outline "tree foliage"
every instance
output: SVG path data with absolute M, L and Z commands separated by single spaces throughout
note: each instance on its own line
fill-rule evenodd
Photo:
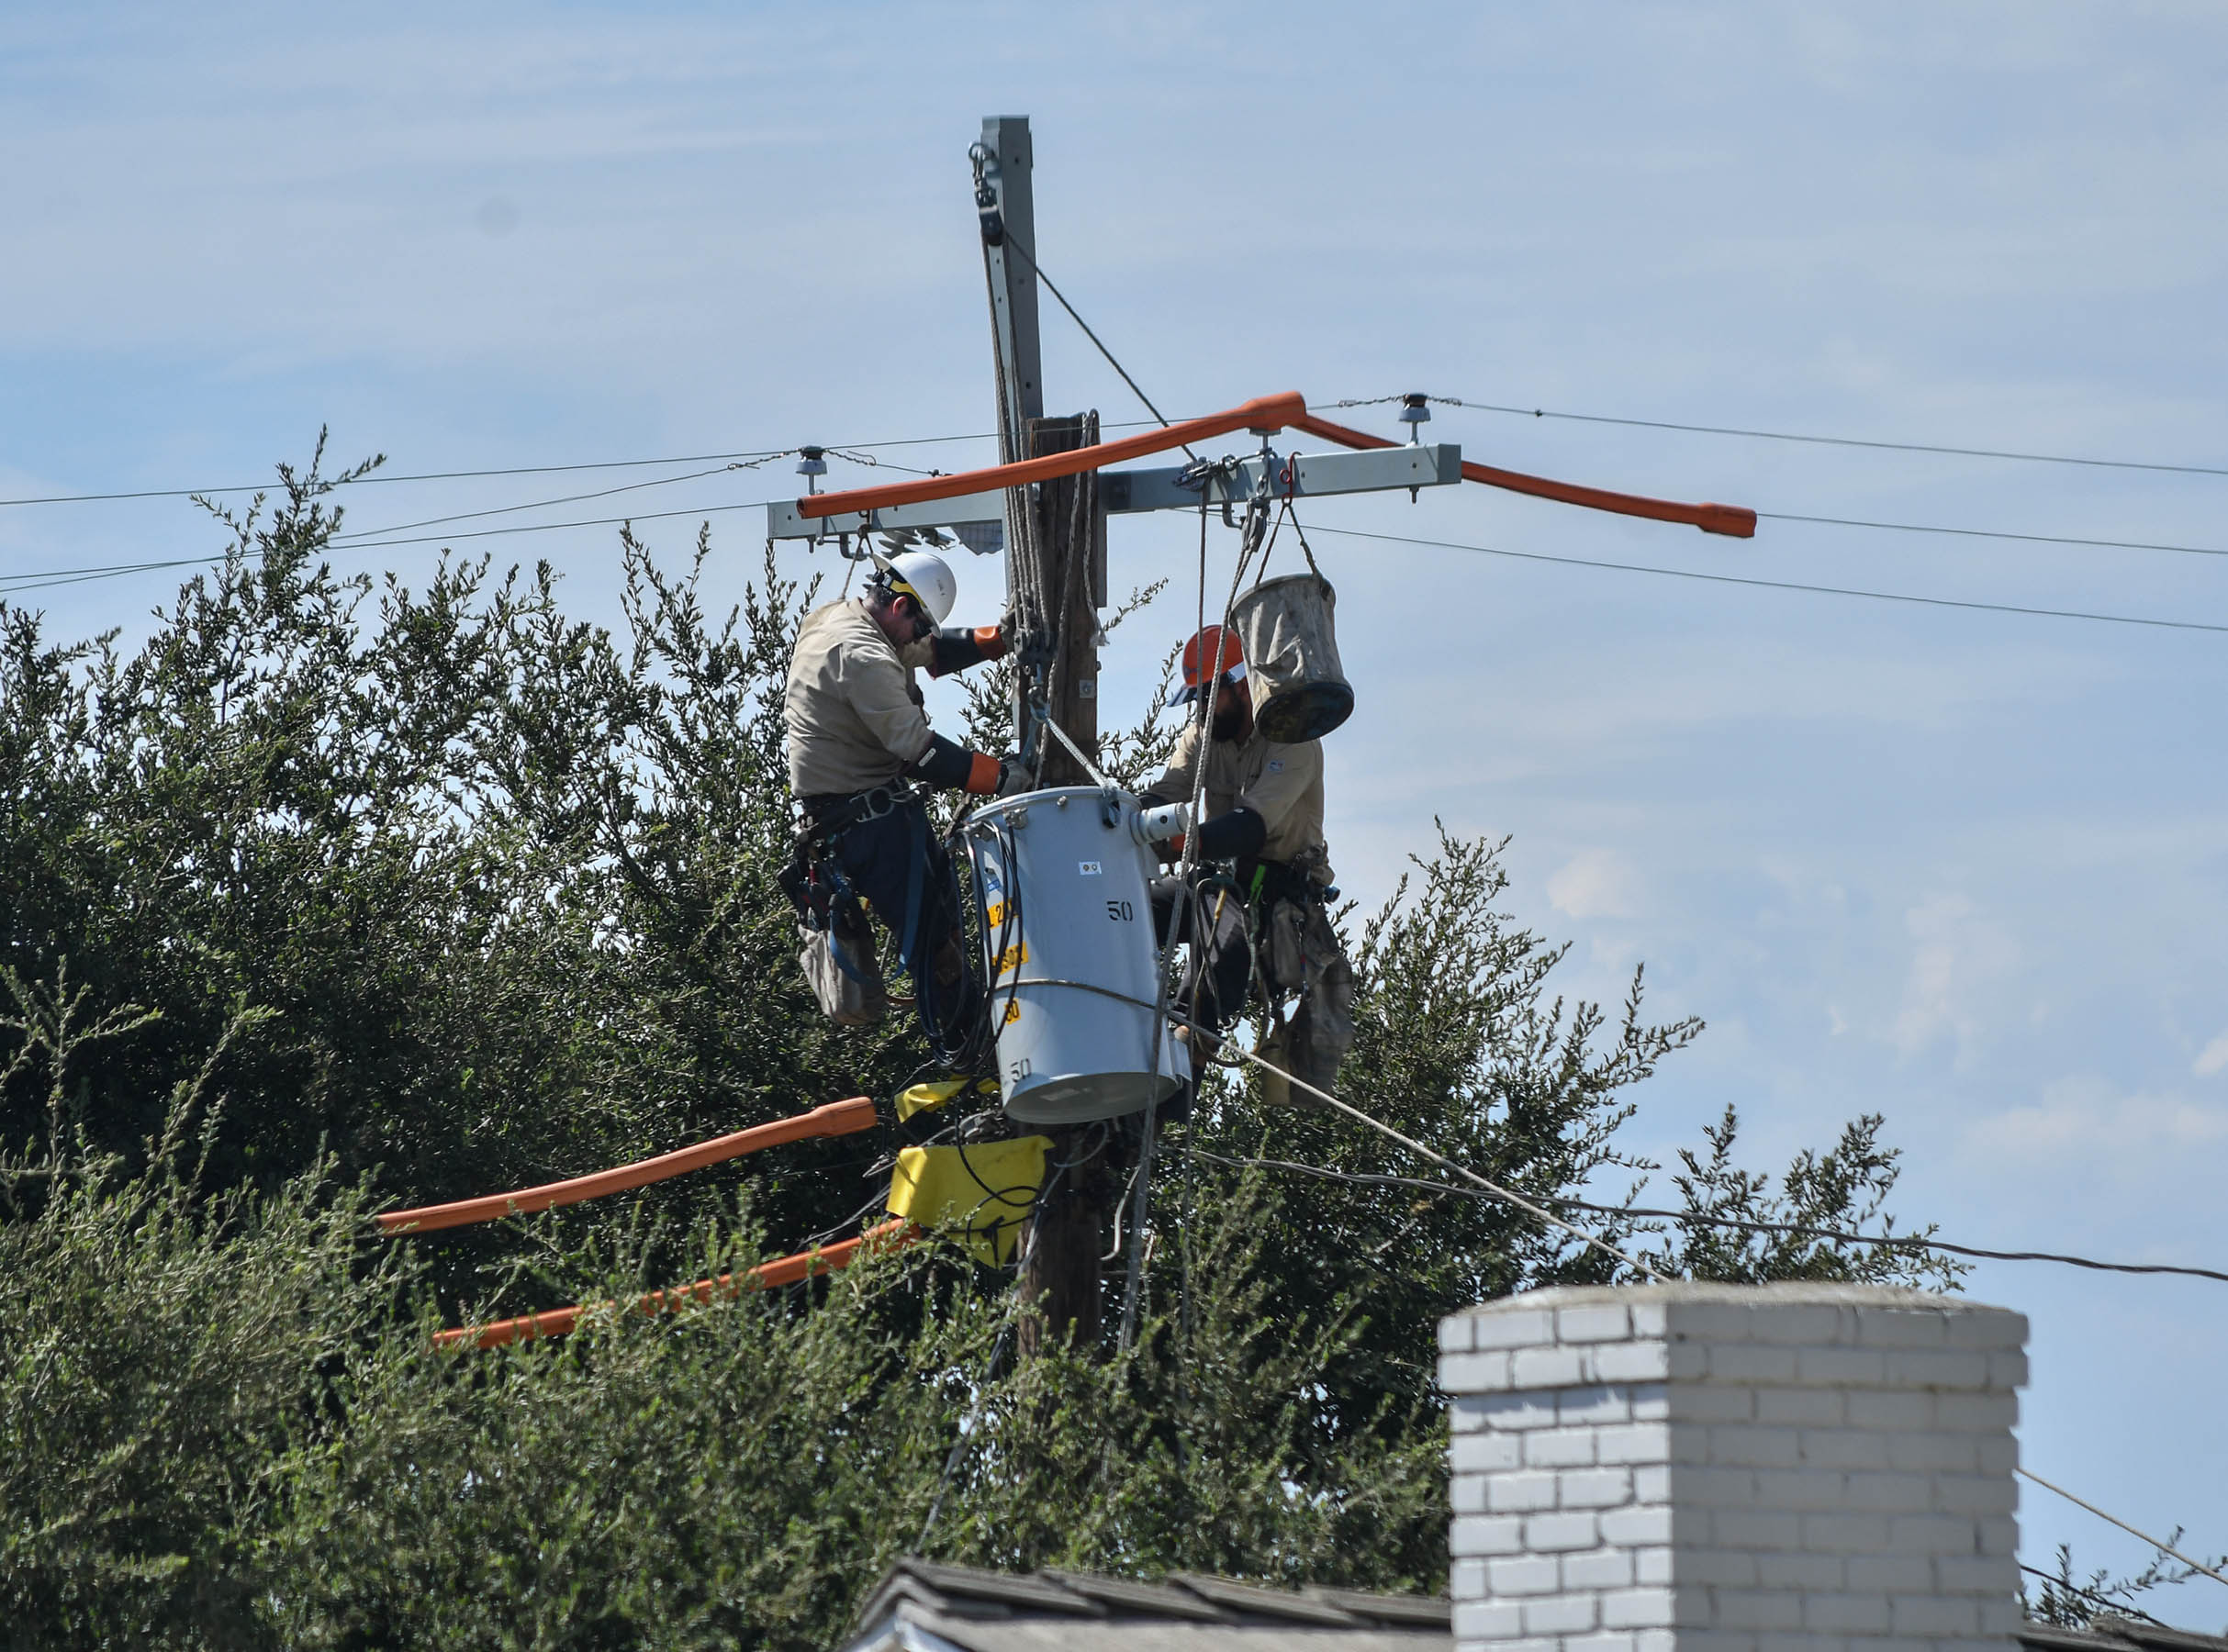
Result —
M 601 1206 L 397 1243 L 376 1237 L 368 1212 L 576 1175 L 857 1092 L 887 1097 L 926 1061 L 912 1028 L 833 1029 L 812 1010 L 776 873 L 789 847 L 778 698 L 791 636 L 817 591 L 765 572 L 723 618 L 703 606 L 708 534 L 676 575 L 627 533 L 618 633 L 565 617 L 553 574 L 446 561 L 422 592 L 330 571 L 340 478 L 312 464 L 235 519 L 222 568 L 188 583 L 141 644 L 51 642 L 35 614 L 0 608 L 0 968 L 12 1041 L 0 1054 L 0 1639 L 28 1645 L 828 1646 L 879 1569 L 909 1548 L 988 1565 L 1167 1569 L 1438 1591 L 1445 1581 L 1444 1427 L 1431 1374 L 1440 1315 L 1523 1288 L 1634 1277 L 1616 1251 L 1697 1278 L 1954 1280 L 1930 1254 L 1561 1208 L 1574 1195 L 1615 1204 L 1655 1168 L 1618 1146 L 1635 1087 L 1701 1030 L 1646 1019 L 1640 980 L 1609 1010 L 1554 990 L 1563 952 L 1508 916 L 1499 845 L 1444 835 L 1379 912 L 1346 914 L 1360 995 L 1341 1092 L 1402 1133 L 1569 1220 L 1438 1187 L 1405 1150 L 1333 1114 L 1266 1107 L 1242 1073 L 1216 1073 L 1152 1178 L 1140 1336 L 1018 1359 L 1011 1279 L 934 1242 L 824 1279 L 657 1318 L 594 1308 L 572 1337 L 483 1355 L 436 1351 L 437 1325 L 568 1302 L 614 1303 L 843 1232 L 880 1201 L 892 1134 L 801 1144 Z M 1881 1217 L 1897 1164 L 1871 1117 L 1775 1180 L 1739 1167 L 1730 1112 L 1672 1178 L 1689 1214 L 1840 1227 Z M 1124 774 L 1148 766 L 1170 735 L 1160 702 L 1107 748 Z M 994 676 L 973 701 L 987 731 L 1004 713 Z

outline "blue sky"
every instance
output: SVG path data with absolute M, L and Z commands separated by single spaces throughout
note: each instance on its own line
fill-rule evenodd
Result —
M 0 497 L 252 483 L 330 424 L 341 456 L 385 451 L 402 474 L 981 432 L 991 419 L 987 330 L 964 151 L 986 112 L 1034 117 L 1043 262 L 1164 407 L 1196 412 L 1289 387 L 1320 403 L 1404 391 L 1640 418 L 2202 465 L 2228 465 L 2222 316 L 2228 307 L 2228 16 L 2212 5 L 1403 6 L 757 7 L 410 6 L 315 15 L 218 2 L 191 12 L 100 6 L 0 19 L 0 187 L 12 244 L 0 268 Z M 1664 1156 L 1730 1100 L 1764 1166 L 1876 1109 L 1909 1157 L 1898 1211 L 1975 1243 L 2215 1265 L 2228 1130 L 2228 784 L 2218 754 L 2228 637 L 1744 588 L 1322 535 L 1360 709 L 1329 745 L 1332 846 L 1347 888 L 1379 897 L 1432 828 L 1509 835 L 1517 915 L 1573 944 L 1571 989 L 1607 995 L 1644 958 L 1657 1010 L 1706 1016 L 1709 1032 L 1647 1092 L 1633 1138 Z M 1776 443 L 1440 408 L 1429 433 L 1507 467 L 1763 510 L 2228 548 L 2228 478 Z M 1969 1288 L 2033 1316 L 2027 1462 L 2136 1522 L 2228 1550 L 2225 1287 L 1997 1265 Z M 1321 524 L 1573 557 L 1947 597 L 2228 623 L 2228 563 L 2217 557 L 1867 531 L 1772 520 L 1745 544 L 1469 488 L 1325 505 Z M 0 509 L 0 573 L 200 553 L 217 539 L 182 500 Z M 350 521 L 364 530 L 667 474 L 365 487 Z M 500 558 L 550 557 L 580 610 L 615 618 L 612 531 L 590 528 L 479 541 Z M 498 521 L 731 506 L 789 489 L 779 464 Z M 170 584 L 150 575 L 39 592 L 62 633 L 140 626 Z M 2025 1556 L 2134 1565 L 2139 1546 L 2029 1487 Z M 1048 309 L 1048 405 L 1136 417 L 1123 387 Z M 1181 522 L 1119 526 L 1116 583 L 1181 573 L 1193 551 Z M 1109 654 L 1108 704 L 1141 699 L 1174 612 Z M 725 579 L 756 565 L 756 513 L 712 515 Z M 2153 1609 L 2213 1629 L 2228 1612 L 2201 1581 Z M 963 609 L 994 612 L 996 564 L 964 567 Z M 360 553 L 416 580 L 435 546 Z M 912 450 L 947 468 L 987 456 L 980 442 Z M 695 530 L 687 517 L 644 528 L 677 555 Z

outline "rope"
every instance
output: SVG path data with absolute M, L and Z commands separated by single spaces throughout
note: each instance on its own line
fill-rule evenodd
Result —
M 1151 1164 L 1156 1142 L 1159 1101 L 1148 1104 L 1141 1132 L 1139 1173 L 1136 1178 L 1130 1251 L 1127 1260 L 1119 1345 L 1124 1350 L 1132 1345 L 1143 1292 L 1144 1245 Z M 1209 751 L 1209 728 L 1220 672 L 1212 669 L 1193 704 L 1194 766 L 1190 824 L 1177 875 L 1188 894 L 1190 870 L 1197 865 Z M 1168 964 L 1179 928 L 1171 911 L 1168 934 L 1159 951 L 1147 1072 L 1157 1077 L 1167 1020 L 1169 984 Z M 1200 624 L 1193 636 L 1204 634 L 1208 535 L 1207 494 L 1204 480 L 1200 491 L 1200 576 L 1197 600 Z M 1225 630 L 1249 554 L 1244 535 L 1224 614 Z M 1224 645 L 1218 640 L 1212 658 L 1199 661 L 1203 668 L 1219 667 Z M 1195 1075 L 1204 1052 L 1196 1040 L 1188 1056 Z M 1204 950 L 1195 916 L 1190 925 L 1202 957 Z M 1188 1312 L 1188 1262 L 1185 1289 Z M 1194 1107 L 1197 1085 L 1192 1078 Z
M 957 1470 L 978 1429 L 988 1402 L 989 1390 L 1019 1312 L 1022 1299 L 1020 1286 L 1037 1230 L 1032 1222 L 1024 1230 L 1006 1314 L 997 1334 L 980 1382 L 977 1383 L 973 1402 L 947 1457 L 934 1497 L 922 1527 L 909 1553 L 921 1554 L 935 1524 Z
M 1672 1283 L 1666 1276 L 1596 1237 L 1562 1221 L 1529 1200 L 1483 1177 L 1346 1102 L 1233 1044 L 1234 1053 L 1415 1153 L 1455 1173 L 1493 1196 L 1515 1205 L 1554 1228 L 1617 1259 L 1658 1284 Z M 1143 1001 L 1089 982 L 1039 977 L 1029 983 L 1033 986 L 1057 986 L 1085 991 L 1142 1008 L 1151 1008 Z M 1189 1019 L 1183 1023 L 1203 1035 L 1208 1031 Z
M 2142 1532 L 2137 1528 L 2022 1467 L 2017 1467 L 2015 1472 L 2137 1537 L 2159 1552 L 2167 1555 L 2199 1573 L 2228 1586 L 2228 1576 L 2211 1567 L 2192 1559 L 2168 1545 Z

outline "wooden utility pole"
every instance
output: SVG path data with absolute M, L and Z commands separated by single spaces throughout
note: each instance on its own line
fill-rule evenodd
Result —
M 1033 723 L 1036 702 L 1082 750 L 1095 756 L 1097 742 L 1097 608 L 1104 602 L 1104 511 L 1094 474 L 1008 491 L 1006 511 L 1008 590 L 1024 641 L 1017 655 L 1017 750 L 1042 760 L 1043 786 L 1086 784 L 1089 777 L 1057 738 Z M 978 206 L 985 239 L 999 387 L 1002 462 L 1070 450 L 1098 441 L 1096 415 L 1044 418 L 1038 330 L 1031 148 L 1026 117 L 986 117 L 978 159 Z M 1032 1352 L 1041 1333 L 1058 1344 L 1094 1341 L 1102 1324 L 1101 1263 L 1109 1215 L 1120 1189 L 1105 1150 L 1109 1133 L 1103 1126 L 1052 1131 L 1053 1154 L 1030 1228 L 1020 1288 L 1024 1300 L 1040 1309 L 1043 1323 L 1024 1321 L 1021 1346 Z
M 1097 625 L 1092 574 L 1102 562 L 1104 522 L 1095 475 L 1088 474 L 1039 486 L 1035 511 L 1033 557 L 1017 589 L 1032 591 L 1050 636 L 1042 687 L 1025 681 L 1033 670 L 1024 663 L 1024 697 L 1043 693 L 1050 717 L 1085 753 L 1097 756 Z M 1020 1286 L 1024 1300 L 1040 1308 L 1043 1323 L 1024 1320 L 1021 1344 L 1029 1352 L 1041 1334 L 1058 1343 L 1092 1345 L 1103 1323 L 1101 1269 L 1110 1213 L 1121 1192 L 1108 1152 L 1109 1127 L 1098 1124 L 1051 1131 L 1054 1152 L 1037 1203 Z M 1031 456 L 1096 443 L 1097 418 L 1087 416 L 1031 421 Z M 1038 729 L 1045 787 L 1089 784 L 1089 776 L 1063 744 Z

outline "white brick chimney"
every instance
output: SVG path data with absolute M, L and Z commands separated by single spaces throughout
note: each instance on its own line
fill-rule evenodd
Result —
M 1913 1290 L 1825 1284 L 1676 1286 L 1546 1289 L 1474 1308 L 1441 1322 L 1439 1383 L 1451 1398 L 1454 1640 L 1460 1652 L 1999 1652 L 2019 1618 L 2014 1434 L 2027 1321 L 2007 1310 Z

